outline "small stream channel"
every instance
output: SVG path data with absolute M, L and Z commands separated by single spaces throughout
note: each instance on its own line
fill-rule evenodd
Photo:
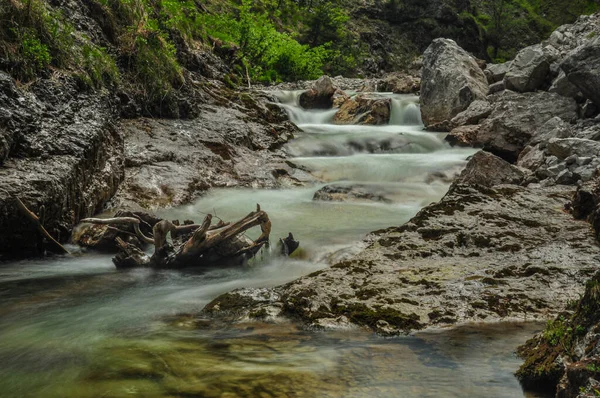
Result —
M 214 189 L 192 205 L 161 211 L 159 215 L 171 219 L 201 219 L 203 213 L 211 212 L 226 220 L 242 217 L 259 202 L 273 221 L 273 238 L 284 237 L 290 230 L 301 243 L 303 255 L 293 260 L 265 255 L 245 268 L 170 271 L 143 269 L 116 271 L 109 256 L 89 252 L 71 256 L 0 264 L 0 396 L 5 397 L 271 397 L 512 397 L 525 396 L 513 375 L 520 362 L 512 352 L 542 326 L 535 324 L 472 325 L 450 330 L 420 333 L 414 336 L 385 339 L 360 330 L 320 332 L 302 330 L 292 324 L 222 324 L 194 316 L 215 296 L 239 287 L 265 287 L 278 285 L 327 266 L 327 261 L 348 255 L 360 248 L 360 240 L 370 231 L 406 222 L 422 207 L 441 198 L 449 187 L 447 177 L 463 167 L 472 149 L 450 149 L 439 134 L 423 132 L 417 97 L 386 94 L 372 94 L 392 98 L 391 124 L 384 126 L 343 126 L 332 124 L 333 111 L 305 111 L 298 106 L 298 92 L 280 92 L 278 98 L 302 133 L 286 147 L 292 161 L 322 181 L 306 187 L 275 190 Z M 314 193 L 325 185 L 332 184 L 356 187 L 377 199 L 342 202 L 313 200 Z

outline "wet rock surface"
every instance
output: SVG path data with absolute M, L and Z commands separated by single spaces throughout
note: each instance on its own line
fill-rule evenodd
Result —
M 384 335 L 404 333 L 429 327 L 475 321 L 524 320 L 543 320 L 557 315 L 584 291 L 585 281 L 597 271 L 600 249 L 588 222 L 597 227 L 599 195 L 595 180 L 599 165 L 599 119 L 586 116 L 595 114 L 577 89 L 568 96 L 561 90 L 548 90 L 559 86 L 560 64 L 570 54 L 588 45 L 599 15 L 582 18 L 574 25 L 559 28 L 546 43 L 533 49 L 542 51 L 528 61 L 488 67 L 485 76 L 476 61 L 450 41 L 437 39 L 425 55 L 422 88 L 422 114 L 430 129 L 452 131 L 446 139 L 455 145 L 483 146 L 488 152 L 477 152 L 440 202 L 424 207 L 408 224 L 374 232 L 363 242 L 368 246 L 358 254 L 291 283 L 270 289 L 240 289 L 217 298 L 205 308 L 205 313 L 216 316 L 235 314 L 232 319 L 247 319 L 248 311 L 261 311 L 269 320 L 281 316 L 298 320 L 311 327 L 332 328 L 361 325 Z M 316 195 L 330 198 L 341 193 L 336 187 L 328 187 Z M 499 85 L 488 95 L 488 82 Z M 507 76 L 522 79 L 508 84 Z M 523 93 L 505 89 L 511 84 Z M 538 54 L 541 65 L 533 65 Z
M 268 123 L 258 115 L 253 117 L 248 109 L 206 105 L 196 120 L 138 119 L 123 121 L 121 127 L 125 137 L 125 179 L 118 192 L 111 202 L 111 207 L 130 209 L 154 209 L 188 203 L 210 187 L 230 187 L 234 186 L 257 187 L 271 187 L 301 183 L 294 178 L 295 170 L 284 161 L 286 157 L 281 148 L 295 133 L 297 128 L 287 121 Z
M 0 252 L 8 256 L 36 255 L 44 251 L 44 244 L 38 236 L 35 226 L 23 217 L 16 208 L 14 198 L 19 197 L 30 210 L 39 215 L 42 223 L 52 236 L 63 241 L 69 237 L 72 226 L 82 218 L 98 213 L 116 191 L 123 177 L 123 139 L 114 122 L 117 117 L 117 110 L 112 99 L 107 93 L 93 94 L 81 92 L 74 81 L 66 76 L 39 80 L 26 90 L 17 88 L 11 78 L 0 72 L 0 109 Z
M 473 158 L 445 197 L 438 203 L 426 207 L 405 225 L 375 232 L 368 238 L 369 246 L 355 257 L 280 287 L 266 290 L 260 295 L 252 289 L 235 291 L 220 297 L 206 307 L 205 312 L 213 313 L 264 309 L 267 313 L 298 319 L 313 327 L 333 327 L 349 322 L 368 327 L 382 334 L 404 333 L 435 325 L 446 325 L 477 320 L 488 321 L 507 319 L 543 319 L 555 314 L 582 291 L 584 282 L 595 270 L 600 253 L 586 223 L 575 220 L 562 210 L 575 190 L 570 187 L 524 187 L 513 184 L 521 181 L 522 172 L 493 155 L 480 153 Z M 498 180 L 489 180 L 491 170 Z
M 375 99 L 363 95 L 359 95 L 353 98 L 350 98 L 343 102 L 334 117 L 334 122 L 338 124 L 352 124 L 375 125 L 383 125 L 389 123 L 391 112 L 391 99 Z

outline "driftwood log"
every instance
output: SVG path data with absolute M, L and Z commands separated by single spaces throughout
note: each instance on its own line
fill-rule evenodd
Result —
M 136 236 L 143 242 L 154 245 L 154 252 L 151 257 L 134 244 L 126 242 L 120 238 L 116 238 L 116 243 L 120 251 L 113 260 L 117 268 L 146 267 L 169 268 L 178 268 L 209 265 L 223 261 L 243 261 L 254 256 L 263 246 L 268 245 L 271 228 L 271 222 L 267 214 L 257 204 L 257 210 L 234 223 L 220 221 L 213 225 L 211 214 L 207 215 L 201 224 L 178 225 L 168 220 L 161 220 L 153 226 L 151 237 L 143 233 L 140 228 L 140 219 L 133 217 L 119 217 L 103 219 L 95 218 L 82 219 L 82 223 L 104 224 L 114 228 L 119 225 L 132 225 Z M 255 227 L 261 227 L 262 234 L 254 241 L 244 235 L 245 231 Z M 172 243 L 167 240 L 170 234 Z

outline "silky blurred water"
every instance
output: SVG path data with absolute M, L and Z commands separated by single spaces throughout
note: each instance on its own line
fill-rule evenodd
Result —
M 305 331 L 291 324 L 222 324 L 195 315 L 216 296 L 239 287 L 267 287 L 279 285 L 328 266 L 327 261 L 344 257 L 361 248 L 360 241 L 370 231 L 406 222 L 422 207 L 441 198 L 448 189 L 448 178 L 463 167 L 472 150 L 452 149 L 443 142 L 443 135 L 423 132 L 417 97 L 386 94 L 370 94 L 392 98 L 391 124 L 384 126 L 340 126 L 332 123 L 334 111 L 305 111 L 298 106 L 299 92 L 280 92 L 280 103 L 303 132 L 286 147 L 291 162 L 313 174 L 318 182 L 310 186 L 278 190 L 214 189 L 191 205 L 159 212 L 161 217 L 201 220 L 207 212 L 229 221 L 246 215 L 259 203 L 273 221 L 272 242 L 292 232 L 301 243 L 302 255 L 295 259 L 279 257 L 266 250 L 247 266 L 198 270 L 116 270 L 109 255 L 78 251 L 74 256 L 0 264 L 0 397 L 225 397 L 246 396 L 331 397 L 507 397 L 524 396 L 513 374 L 520 363 L 513 351 L 541 326 L 532 324 L 477 325 L 386 340 L 357 329 L 331 332 Z M 358 187 L 386 200 L 313 201 L 314 192 L 331 183 Z

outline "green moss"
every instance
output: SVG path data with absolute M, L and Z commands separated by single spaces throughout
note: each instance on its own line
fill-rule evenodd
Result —
M 268 317 L 268 312 L 263 308 L 260 309 L 255 311 L 251 311 L 249 314 L 249 317 L 255 319 L 264 319 Z
M 423 329 L 423 325 L 419 321 L 419 317 L 415 314 L 405 314 L 390 307 L 371 308 L 363 304 L 355 303 L 345 305 L 341 303 L 334 303 L 331 310 L 338 315 L 344 315 L 355 324 L 367 326 L 374 330 L 377 330 L 377 321 L 382 320 L 387 322 L 392 326 L 398 329 L 407 331 Z
M 240 311 L 246 308 L 248 308 L 255 304 L 255 300 L 247 296 L 244 296 L 234 292 L 226 293 L 218 297 L 208 304 L 206 306 L 204 309 L 205 312 L 210 313 L 219 312 Z

